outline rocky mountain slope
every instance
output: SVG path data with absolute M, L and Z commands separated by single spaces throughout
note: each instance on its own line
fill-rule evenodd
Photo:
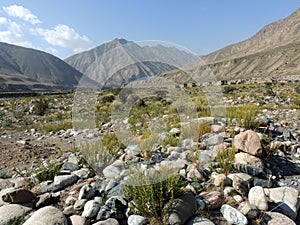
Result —
M 255 77 L 259 78 L 268 77 L 279 78 L 286 75 L 295 75 L 300 74 L 299 58 L 300 58 L 299 50 L 300 46 L 300 8 L 288 17 L 270 24 L 261 29 L 261 30 L 252 37 L 244 41 L 229 46 L 203 57 L 203 59 L 208 65 L 218 80 L 227 79 L 245 79 Z
M 135 80 L 143 79 L 147 77 L 156 75 L 176 68 L 176 67 L 185 65 L 194 61 L 198 58 L 192 54 L 191 54 L 173 47 L 167 47 L 162 45 L 146 46 L 142 46 L 136 43 L 122 39 L 115 39 L 110 42 L 105 43 L 95 48 L 85 52 L 77 54 L 64 60 L 72 66 L 87 76 L 99 82 L 104 86 L 120 86 Z
M 300 75 L 300 66 L 299 62 L 300 58 L 300 8 L 288 17 L 270 24 L 266 26 L 253 36 L 246 40 L 229 46 L 202 57 L 199 64 L 194 65 L 187 70 L 190 76 L 197 76 L 197 81 L 201 83 L 210 82 L 214 80 L 231 80 L 255 78 L 271 78 L 280 79 L 292 75 Z M 161 74 L 162 77 L 176 81 L 178 83 L 191 83 L 194 79 L 187 79 L 186 74 L 180 70 L 173 70 Z
M 78 83 L 82 76 L 82 73 L 70 66 L 62 60 L 50 54 L 40 51 L 4 43 L 0 43 L 0 91 L 27 91 L 42 90 L 65 89 L 73 89 Z M 89 83 L 93 83 L 93 81 L 86 79 Z

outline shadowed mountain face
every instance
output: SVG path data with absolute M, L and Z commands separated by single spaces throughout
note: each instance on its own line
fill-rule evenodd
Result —
M 0 91 L 21 91 L 42 90 L 65 89 L 73 89 L 78 83 L 82 76 L 82 74 L 59 58 L 44 52 L 32 49 L 21 47 L 0 42 Z
M 166 71 L 172 70 L 177 68 L 194 62 L 197 58 L 196 56 L 192 54 L 174 47 L 167 47 L 159 44 L 151 46 L 142 46 L 136 43 L 128 41 L 124 39 L 115 39 L 110 42 L 101 45 L 95 48 L 85 52 L 77 54 L 66 59 L 65 62 L 66 62 L 87 76 L 102 84 L 102 86 L 109 87 L 118 87 L 133 81 L 144 79 L 148 77 L 154 76 Z

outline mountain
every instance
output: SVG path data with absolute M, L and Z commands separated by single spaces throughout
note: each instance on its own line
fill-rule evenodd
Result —
M 273 77 L 275 78 L 280 76 L 300 74 L 300 9 L 298 9 L 288 17 L 270 24 L 262 28 L 260 31 L 250 38 L 244 41 L 231 45 L 207 55 L 202 58 L 208 65 L 218 80 L 219 79 L 235 79 L 257 77 Z
M 83 75 L 78 71 L 60 59 L 50 54 L 41 51 L 8 44 L 0 42 L 0 91 L 26 91 L 51 90 L 74 89 Z M 86 79 L 90 83 L 94 82 L 90 80 Z
M 165 46 L 161 44 L 157 44 L 149 46 L 143 46 L 133 42 L 122 39 L 114 39 L 95 48 L 72 56 L 66 59 L 65 62 L 72 66 L 85 75 L 107 87 L 118 87 L 136 80 L 140 80 L 152 76 L 157 75 L 163 72 L 175 69 L 193 62 L 198 58 L 192 54 L 174 47 Z

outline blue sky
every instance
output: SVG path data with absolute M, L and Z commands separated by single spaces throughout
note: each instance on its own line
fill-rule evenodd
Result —
M 170 0 L 69 0 L 50 0 L 46 1 L 32 0 L 0 0 L 0 41 L 41 50 L 51 53 L 63 59 L 76 53 L 89 49 L 116 38 L 123 38 L 134 41 L 153 40 L 160 40 L 175 43 L 189 49 L 199 55 L 203 55 L 233 43 L 241 41 L 253 35 L 265 25 L 287 16 L 300 7 L 300 0 L 192 0 L 188 1 Z

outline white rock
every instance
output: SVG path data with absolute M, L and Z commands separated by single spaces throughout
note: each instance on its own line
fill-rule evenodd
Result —
M 138 215 L 130 215 L 128 218 L 128 225 L 144 225 L 146 221 L 146 218 L 142 216 Z
M 84 210 L 82 214 L 83 217 L 92 218 L 96 216 L 100 208 L 100 206 L 98 202 L 94 200 L 90 200 L 87 202 L 86 203 L 84 207 Z
M 67 220 L 63 213 L 58 209 L 52 206 L 47 206 L 42 208 L 41 208 L 32 214 L 32 216 L 28 219 L 27 219 L 23 225 L 52 225 L 56 224 L 63 225 L 68 225 Z
M 224 204 L 221 208 L 221 210 L 220 210 L 223 216 L 227 221 L 228 223 L 233 224 L 242 225 L 246 225 L 248 224 L 248 220 L 247 219 L 241 212 L 234 208 L 226 204 Z
M 266 211 L 268 208 L 268 204 L 266 196 L 263 188 L 259 186 L 255 186 L 250 189 L 248 196 L 249 203 L 255 205 L 259 210 Z

